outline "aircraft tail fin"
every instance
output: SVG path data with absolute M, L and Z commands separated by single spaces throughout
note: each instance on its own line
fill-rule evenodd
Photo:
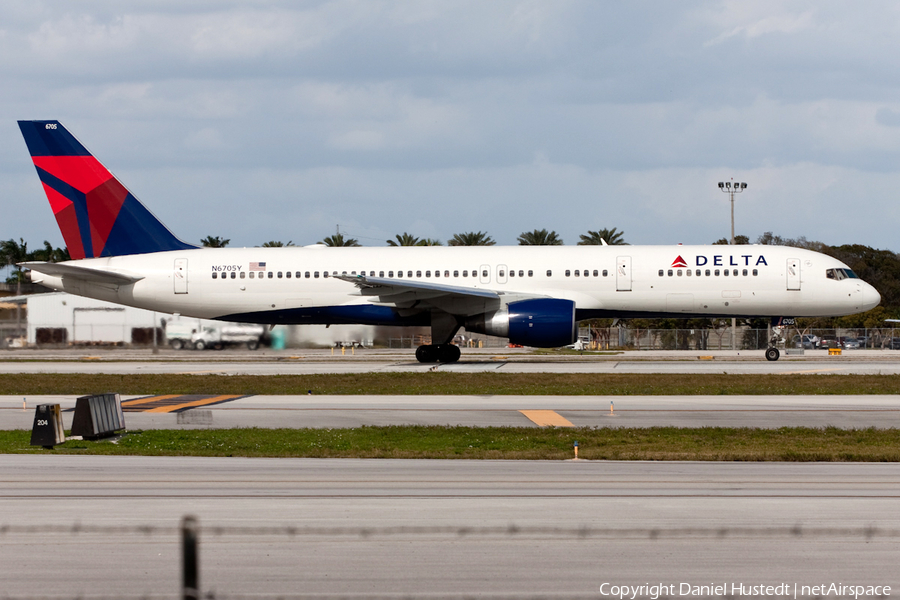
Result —
M 177 238 L 131 193 L 57 120 L 41 121 L 17 121 L 72 259 L 137 254 L 195 248 Z

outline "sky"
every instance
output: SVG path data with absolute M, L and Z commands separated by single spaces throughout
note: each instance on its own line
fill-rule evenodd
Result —
M 747 182 L 747 189 L 735 197 L 736 233 L 755 239 L 765 231 L 838 245 L 852 242 L 899 251 L 900 187 L 900 3 L 759 0 L 753 1 L 395 1 L 361 0 L 313 1 L 4 0 L 0 7 L 0 205 L 0 239 L 23 238 L 31 247 L 64 245 L 18 129 L 16 119 L 58 119 L 180 238 L 195 244 L 208 235 L 231 239 L 231 246 L 255 246 L 271 240 L 310 245 L 337 231 L 378 247 L 401 232 L 445 241 L 458 232 L 485 231 L 500 244 L 515 244 L 521 232 L 547 228 L 572 245 L 587 231 L 616 227 L 631 244 L 707 244 L 730 235 L 730 199 L 717 188 L 720 181 Z

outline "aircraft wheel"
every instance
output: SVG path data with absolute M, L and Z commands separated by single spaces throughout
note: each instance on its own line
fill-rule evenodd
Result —
M 439 353 L 439 362 L 444 363 L 455 363 L 460 359 L 461 353 L 460 349 L 456 346 L 452 344 L 447 344 L 445 345 L 437 346 Z
M 417 348 L 416 353 L 416 359 L 422 363 L 430 363 L 437 362 L 439 354 L 436 346 L 430 345 L 422 345 Z
M 776 348 L 768 348 L 765 354 L 767 361 L 777 361 L 780 356 L 780 351 Z

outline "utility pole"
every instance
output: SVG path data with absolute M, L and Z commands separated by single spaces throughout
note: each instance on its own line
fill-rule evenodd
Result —
M 730 245 L 735 245 L 734 211 L 734 198 L 735 194 L 740 193 L 747 188 L 747 184 L 742 182 L 738 183 L 733 181 L 726 182 L 719 182 L 718 186 L 721 191 L 730 194 L 731 210 L 731 230 Z M 732 317 L 732 350 L 736 350 L 736 319 Z

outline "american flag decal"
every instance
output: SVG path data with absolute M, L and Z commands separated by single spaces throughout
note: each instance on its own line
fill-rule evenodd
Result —
M 250 271 L 265 271 L 266 269 L 266 262 L 251 262 L 249 268 Z

